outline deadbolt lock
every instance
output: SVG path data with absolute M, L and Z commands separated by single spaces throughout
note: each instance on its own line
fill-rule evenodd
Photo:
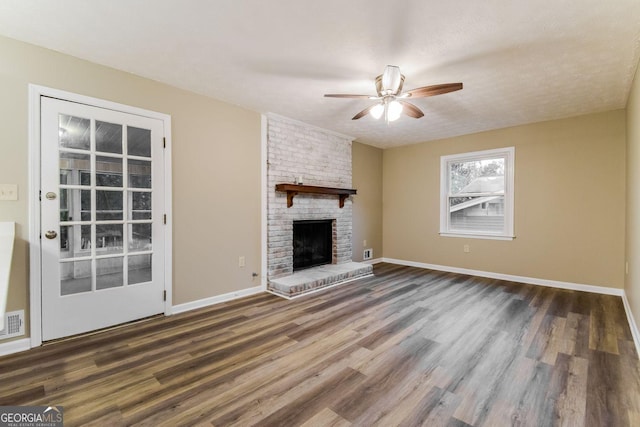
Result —
M 47 192 L 45 196 L 48 200 L 55 200 L 57 196 L 56 193 L 52 192 Z

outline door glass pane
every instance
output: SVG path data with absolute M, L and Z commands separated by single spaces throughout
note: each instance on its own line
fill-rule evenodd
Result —
M 80 191 L 81 195 L 80 200 L 80 221 L 91 221 L 91 195 L 90 191 L 86 190 Z
M 90 128 L 91 124 L 89 119 L 81 118 L 69 115 L 59 114 L 59 147 L 88 150 L 90 149 Z
M 66 170 L 62 170 L 62 168 L 59 172 L 60 176 L 60 180 L 59 181 L 61 185 L 63 185 L 70 184 L 70 180 L 69 180 L 71 172 L 72 171 Z
M 127 126 L 127 149 L 129 155 L 147 157 L 151 157 L 151 131 L 147 129 L 144 129 Z
M 122 125 L 105 122 L 96 121 L 96 151 L 103 152 L 122 154 Z
M 69 193 L 69 189 L 60 189 L 59 199 L 60 221 L 62 222 L 69 221 L 69 218 L 73 216 L 73 213 L 69 211 L 70 205 L 69 200 L 72 196 Z
M 71 226 L 60 226 L 60 258 L 72 258 L 90 256 L 91 242 L 91 225 L 75 225 Z
M 150 254 L 146 255 L 128 256 L 128 285 L 139 283 L 148 282 L 152 281 L 152 258 Z
M 139 220 L 152 219 L 151 212 L 151 202 L 152 194 L 149 192 L 129 192 L 131 199 L 129 206 L 130 210 L 129 215 L 129 220 Z
M 136 251 L 147 251 L 152 250 L 152 223 L 145 223 L 143 224 L 130 224 L 129 227 L 130 233 L 129 250 L 133 252 Z
M 122 158 L 117 158 L 101 156 L 96 156 L 96 185 L 104 187 L 123 187 L 122 170 Z
M 90 185 L 88 178 L 90 177 L 89 172 L 91 170 L 89 154 L 85 154 L 65 152 L 60 152 L 60 184 L 67 185 Z M 81 174 L 85 174 L 87 178 L 86 182 L 81 182 Z
M 123 225 L 119 224 L 108 224 L 106 225 L 96 225 L 96 251 L 98 255 L 114 254 L 123 253 Z
M 91 260 L 82 261 L 62 262 L 60 263 L 61 281 L 61 296 L 91 291 L 92 288 L 91 283 Z
M 60 191 L 59 201 L 60 200 L 60 222 L 71 221 L 91 221 L 91 194 L 90 190 L 69 189 L 63 188 Z
M 136 188 L 151 188 L 151 161 L 136 160 L 128 159 L 129 187 Z
M 123 286 L 123 262 L 124 258 L 120 257 L 113 258 L 97 259 L 96 262 L 96 289 L 98 290 Z
M 80 185 L 85 186 L 90 186 L 91 184 L 91 173 L 88 171 L 81 171 L 80 174 Z
M 117 220 L 123 220 L 123 191 L 118 191 L 96 190 L 96 220 L 100 221 Z

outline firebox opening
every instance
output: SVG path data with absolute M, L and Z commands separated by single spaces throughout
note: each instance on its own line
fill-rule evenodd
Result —
M 315 220 L 293 221 L 293 270 L 295 271 L 326 264 L 332 263 L 332 237 L 333 220 Z

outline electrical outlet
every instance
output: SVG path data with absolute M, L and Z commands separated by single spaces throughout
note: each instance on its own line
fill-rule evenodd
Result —
M 470 245 L 466 244 L 463 247 L 464 254 L 465 253 L 469 253 L 470 251 Z
M 11 201 L 18 201 L 18 188 L 17 184 L 0 184 L 0 200 Z
M 245 261 L 245 257 L 244 256 L 240 256 L 238 260 L 238 266 L 241 267 L 245 267 L 246 263 Z
M 372 259 L 373 253 L 373 249 L 365 249 L 363 253 L 363 260 L 368 260 Z

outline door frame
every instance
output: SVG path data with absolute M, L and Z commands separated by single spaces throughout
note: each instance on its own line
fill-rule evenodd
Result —
M 41 210 L 40 206 L 41 138 L 41 97 L 45 96 L 101 108 L 108 109 L 155 119 L 162 120 L 165 140 L 165 148 L 163 165 L 165 182 L 164 189 L 164 213 L 166 217 L 166 224 L 164 228 L 164 289 L 166 293 L 166 299 L 164 303 L 164 315 L 172 315 L 172 205 L 171 116 L 166 114 L 143 109 L 109 101 L 33 84 L 29 84 L 28 148 L 29 152 L 29 183 L 28 187 L 30 274 L 29 281 L 30 297 L 30 342 L 31 348 L 40 346 L 42 342 L 42 301 L 41 288 L 42 284 L 41 251 Z

